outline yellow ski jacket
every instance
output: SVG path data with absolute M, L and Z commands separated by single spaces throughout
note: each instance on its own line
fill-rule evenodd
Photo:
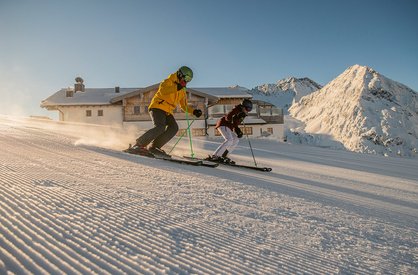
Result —
M 161 82 L 158 90 L 154 96 L 149 106 L 149 109 L 153 108 L 157 108 L 162 110 L 172 115 L 178 105 L 180 104 L 182 110 L 191 114 L 193 114 L 194 109 L 190 106 L 187 105 L 187 99 L 186 88 L 182 88 L 181 90 L 177 90 L 177 83 L 180 83 L 176 73 L 172 73 L 168 78 Z

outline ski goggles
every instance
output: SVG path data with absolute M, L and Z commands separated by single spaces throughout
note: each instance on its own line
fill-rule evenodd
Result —
M 184 75 L 183 78 L 186 82 L 189 82 L 193 79 L 188 75 Z
M 179 72 L 179 77 L 183 79 L 184 81 L 189 82 L 192 80 L 192 77 L 188 75 L 183 74 L 180 70 Z

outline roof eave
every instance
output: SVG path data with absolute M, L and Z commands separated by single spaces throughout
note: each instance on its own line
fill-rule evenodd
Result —
M 49 103 L 45 104 L 41 104 L 40 107 L 44 108 L 48 108 L 64 106 L 66 107 L 73 106 L 99 106 L 114 105 L 108 102 L 103 102 L 101 103 L 68 103 L 61 104 L 63 103 L 57 104 Z
M 111 104 L 121 101 L 126 98 L 135 96 L 140 94 L 143 93 L 154 90 L 154 89 L 158 89 L 158 88 L 160 84 L 158 83 L 159 84 L 154 84 L 144 88 L 141 88 L 132 92 L 128 93 L 112 98 L 110 101 Z

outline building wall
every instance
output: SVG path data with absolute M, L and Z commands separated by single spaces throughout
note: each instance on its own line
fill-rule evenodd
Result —
M 108 106 L 102 105 L 104 106 L 62 106 L 58 109 L 60 113 L 59 118 L 60 121 L 67 121 L 85 123 L 95 124 L 110 125 L 117 124 L 121 125 L 123 120 L 122 109 L 122 105 L 116 105 Z M 87 116 L 89 112 L 90 116 Z
M 278 139 L 283 141 L 284 135 L 284 124 L 265 124 L 261 125 L 246 125 L 247 130 L 245 130 L 243 126 L 240 126 L 244 133 L 244 136 L 247 132 L 250 137 L 255 137 L 270 136 Z M 151 121 L 137 121 L 135 122 L 124 122 L 123 125 L 126 128 L 132 129 L 132 127 L 136 128 L 139 135 L 143 133 L 154 126 Z M 191 127 L 192 131 L 192 136 L 205 136 L 206 131 L 205 128 L 205 121 L 201 120 L 197 120 L 193 122 Z M 183 120 L 177 120 L 179 128 L 178 136 L 187 130 L 187 121 Z M 218 137 L 220 136 L 219 132 L 215 128 L 215 126 L 209 126 L 207 130 L 208 137 Z
M 252 124 L 254 125 L 246 125 L 246 127 L 240 126 L 241 130 L 243 130 L 244 135 L 244 137 L 247 133 L 249 137 L 258 137 L 269 136 L 282 140 L 284 139 L 284 124 L 267 124 L 257 125 Z M 215 129 L 215 126 L 209 126 L 208 131 L 209 138 L 210 137 L 215 137 L 220 136 L 219 132 Z M 249 129 L 244 129 L 247 128 Z
M 157 90 L 153 90 L 128 98 L 124 99 L 123 105 L 124 121 L 128 122 L 143 121 L 148 121 L 150 118 L 148 112 L 148 107 L 151 101 Z M 188 101 L 189 105 L 196 109 L 200 109 L 205 112 L 205 98 L 200 96 L 195 95 L 189 92 L 188 93 Z M 181 109 L 179 105 L 174 111 L 174 117 L 177 119 L 186 119 L 185 113 Z M 204 113 L 198 120 L 204 120 Z
M 59 109 L 59 117 L 60 121 L 70 121 L 74 122 L 107 125 L 121 125 L 124 127 L 133 127 L 138 129 L 138 133 L 144 132 L 153 127 L 147 108 L 155 92 L 156 91 L 150 91 L 139 95 L 124 99 L 122 105 L 82 106 L 61 106 Z M 189 116 L 190 121 L 194 120 L 193 124 L 191 127 L 193 136 L 204 136 L 215 137 L 219 135 L 212 122 L 208 127 L 205 120 L 206 115 L 212 120 L 216 120 L 223 116 L 230 109 L 235 105 L 240 103 L 243 99 L 221 99 L 216 106 L 205 109 L 207 102 L 203 97 L 189 93 L 189 103 L 196 108 L 200 109 L 209 114 L 204 114 L 198 119 L 193 116 Z M 250 115 L 255 118 L 262 118 L 268 124 L 250 124 L 246 126 L 250 137 L 271 136 L 282 140 L 284 136 L 283 114 L 274 112 L 268 110 L 269 106 L 255 104 L 253 110 Z M 179 125 L 179 136 L 187 129 L 187 121 L 184 113 L 178 106 L 174 115 Z M 261 108 L 267 108 L 267 114 L 265 109 Z M 89 117 L 86 113 L 89 112 Z
M 129 129 L 136 128 L 139 134 L 141 134 L 153 127 L 153 125 L 152 121 L 148 120 L 149 121 L 137 121 L 123 122 L 123 127 Z M 205 130 L 205 121 L 203 120 L 195 120 L 191 126 L 192 132 L 192 136 L 205 136 L 206 131 Z M 182 134 L 183 132 L 187 130 L 188 126 L 187 121 L 185 120 L 176 120 L 178 124 L 179 128 L 179 130 L 177 134 L 178 136 Z M 192 120 L 189 120 L 189 123 L 192 123 Z
M 281 109 L 267 103 L 261 103 L 258 101 L 253 101 L 253 110 L 248 113 L 248 118 L 255 120 L 259 119 L 262 123 L 247 123 L 246 128 L 248 128 L 248 137 L 254 137 L 271 136 L 280 140 L 284 140 L 284 117 Z M 220 135 L 215 128 L 216 121 L 230 111 L 235 105 L 240 103 L 243 99 L 221 99 L 215 106 L 209 107 L 208 113 L 209 123 L 208 136 L 213 137 L 220 136 Z M 243 125 L 239 127 L 243 130 Z

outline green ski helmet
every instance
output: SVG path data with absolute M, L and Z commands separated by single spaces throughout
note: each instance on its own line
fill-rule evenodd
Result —
M 187 82 L 190 82 L 192 80 L 193 76 L 193 72 L 190 68 L 186 66 L 183 66 L 179 68 L 178 73 L 179 77 L 183 79 Z

